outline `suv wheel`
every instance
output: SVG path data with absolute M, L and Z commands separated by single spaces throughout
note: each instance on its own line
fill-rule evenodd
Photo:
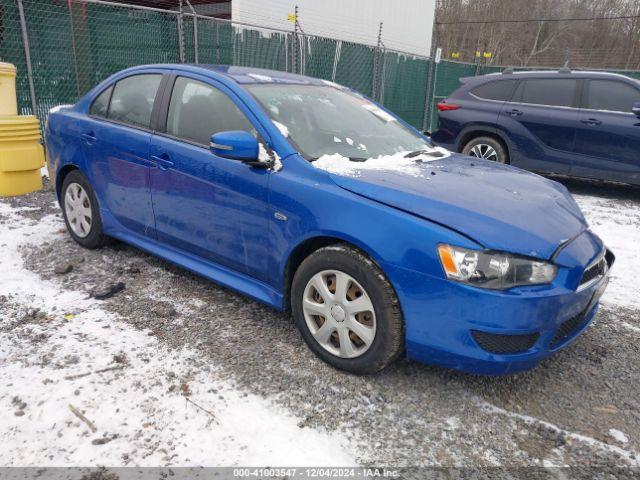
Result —
M 492 161 L 505 164 L 509 164 L 509 157 L 506 149 L 501 142 L 491 137 L 477 137 L 466 143 L 462 150 L 463 154 Z
M 294 276 L 291 294 L 292 311 L 297 326 L 310 349 L 319 357 L 336 368 L 359 374 L 375 373 L 387 366 L 402 353 L 404 345 L 404 327 L 400 306 L 394 291 L 382 272 L 366 255 L 346 245 L 334 245 L 317 250 L 303 261 Z
M 79 170 L 72 170 L 64 179 L 61 191 L 61 205 L 67 229 L 74 240 L 85 248 L 94 249 L 102 246 L 106 243 L 107 239 L 102 230 L 102 223 L 100 213 L 94 191 L 85 176 Z

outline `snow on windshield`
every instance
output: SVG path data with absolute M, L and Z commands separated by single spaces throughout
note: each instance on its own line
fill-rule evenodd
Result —
M 285 137 L 289 137 L 289 130 L 287 126 L 275 120 L 273 120 L 273 124 L 277 127 L 281 134 Z
M 346 176 L 356 177 L 360 176 L 361 172 L 367 170 L 387 171 L 417 177 L 421 177 L 426 176 L 424 170 L 419 164 L 442 159 L 452 155 L 449 151 L 440 147 L 433 147 L 418 155 L 407 158 L 408 151 L 368 159 L 365 161 L 353 161 L 346 157 L 339 154 L 323 155 L 312 163 L 315 167 L 331 173 Z

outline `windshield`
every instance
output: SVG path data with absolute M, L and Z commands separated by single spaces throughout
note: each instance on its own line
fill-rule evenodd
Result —
M 340 155 L 355 161 L 396 154 L 400 152 L 410 152 L 434 148 L 426 139 L 403 125 L 394 117 L 373 103 L 358 95 L 332 86 L 302 85 L 270 85 L 249 86 L 249 90 L 268 113 L 280 131 L 292 141 L 303 156 L 312 161 L 326 155 Z

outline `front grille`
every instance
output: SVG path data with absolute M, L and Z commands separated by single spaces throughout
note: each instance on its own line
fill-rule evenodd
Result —
M 528 350 L 535 344 L 539 337 L 539 333 L 526 334 L 522 335 L 514 335 L 494 334 L 473 330 L 471 332 L 474 339 L 483 349 L 491 353 L 504 354 L 512 354 L 522 352 Z
M 563 342 L 570 337 L 575 331 L 582 323 L 587 312 L 584 311 L 579 314 L 562 323 L 556 332 L 550 343 L 551 348 L 552 348 Z

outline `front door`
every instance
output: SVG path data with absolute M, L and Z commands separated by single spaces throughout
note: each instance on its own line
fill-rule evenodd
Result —
M 545 78 L 528 78 L 520 81 L 511 101 L 503 104 L 499 118 L 499 122 L 509 134 L 517 150 L 518 166 L 525 169 L 553 173 L 568 173 L 571 165 L 578 116 L 577 103 L 577 80 L 564 78 L 551 79 Z
M 640 118 L 631 112 L 634 103 L 640 102 L 640 88 L 623 81 L 604 79 L 587 81 L 579 117 L 575 150 L 577 154 L 571 171 L 572 175 L 608 180 L 640 184 Z
M 270 171 L 251 167 L 239 161 L 216 156 L 209 150 L 210 136 L 221 131 L 244 130 L 256 135 L 265 134 L 247 109 L 231 100 L 233 94 L 221 86 L 215 86 L 207 78 L 178 76 L 165 98 L 168 103 L 165 127 L 151 138 L 150 158 L 155 164 L 151 169 L 151 187 L 158 239 L 164 243 L 262 280 L 268 280 L 266 269 L 268 254 L 268 186 Z

